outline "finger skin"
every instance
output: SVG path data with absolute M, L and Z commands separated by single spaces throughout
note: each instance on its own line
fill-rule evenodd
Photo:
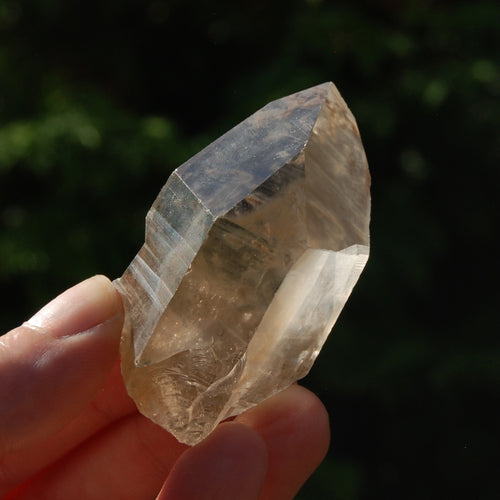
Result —
M 136 404 L 129 397 L 124 386 L 118 361 L 108 377 L 102 388 L 84 411 L 57 433 L 34 447 L 21 449 L 8 455 L 5 462 L 0 467 L 0 477 L 4 477 L 4 481 L 0 480 L 0 486 L 3 482 L 4 489 L 9 490 L 69 453 L 95 434 L 125 417 L 137 412 Z
M 188 447 L 180 443 L 170 434 L 140 414 L 136 413 L 125 418 L 97 434 L 60 461 L 56 463 L 11 494 L 5 500 L 36 500 L 40 499 L 61 500 L 108 500 L 113 499 L 128 500 L 151 499 L 156 497 L 170 470 L 179 457 Z
M 157 500 L 225 500 L 229 499 L 248 500 L 257 500 L 265 479 L 267 468 L 267 453 L 266 446 L 260 435 L 247 426 L 234 422 L 228 422 L 221 425 L 201 443 L 185 452 L 176 463 L 167 480 Z
M 9 458 L 26 450 L 27 455 L 36 453 L 37 447 L 69 424 L 92 400 L 102 387 L 117 358 L 119 341 L 123 320 L 123 305 L 110 280 L 102 276 L 97 276 L 79 284 L 65 292 L 45 307 L 27 323 L 5 335 L 0 342 L 0 400 L 2 404 L 0 415 L 0 496 L 20 475 L 14 467 Z
M 55 464 L 9 498 L 24 500 L 39 498 L 61 499 L 70 498 L 77 500 L 119 498 L 123 500 L 155 497 L 165 480 L 159 499 L 221 498 L 290 500 L 321 461 L 328 447 L 328 419 L 323 406 L 313 394 L 300 387 L 292 387 L 236 418 L 235 422 L 222 424 L 204 441 L 191 449 L 177 442 L 171 435 L 142 416 L 137 414 L 125 418 L 99 433 L 60 462 Z
M 321 462 L 327 453 L 330 439 L 329 418 L 326 410 L 322 403 L 313 393 L 302 387 L 294 384 L 284 391 L 275 395 L 257 406 L 238 416 L 235 420 L 251 427 L 261 435 L 266 444 L 269 462 L 268 472 L 260 500 L 292 500 L 301 487 Z
M 154 498 L 172 468 L 159 498 L 206 498 L 228 498 L 220 495 L 231 494 L 236 498 L 291 499 L 322 459 L 327 450 L 329 438 L 328 417 L 323 406 L 312 393 L 295 385 L 236 418 L 236 422 L 223 424 L 205 441 L 181 455 L 187 448 L 165 431 L 137 413 L 124 387 L 116 357 L 123 315 L 121 302 L 108 278 L 96 277 L 62 294 L 28 322 L 0 340 L 0 401 L 10 401 L 5 411 L 0 412 L 0 497 L 10 490 L 9 498 L 82 498 Z M 199 481 L 188 480 L 197 468 Z M 13 492 L 13 487 L 23 481 L 24 485 Z

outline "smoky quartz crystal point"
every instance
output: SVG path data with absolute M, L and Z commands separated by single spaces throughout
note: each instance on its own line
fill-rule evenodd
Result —
M 255 113 L 175 170 L 167 181 L 146 217 L 146 241 L 124 274 L 115 284 L 125 300 L 126 318 L 121 347 L 122 372 L 129 393 L 143 414 L 169 431 L 180 441 L 192 445 L 206 437 L 220 421 L 250 408 L 308 373 L 367 261 L 369 252 L 370 178 L 366 159 L 355 120 L 333 83 L 326 83 L 275 101 Z

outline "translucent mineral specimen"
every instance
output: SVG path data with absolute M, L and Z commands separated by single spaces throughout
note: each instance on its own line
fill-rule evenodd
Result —
M 146 242 L 116 285 L 126 303 L 126 322 L 122 339 L 122 371 L 127 388 L 142 413 L 174 434 L 178 440 L 193 445 L 208 435 L 221 420 L 244 411 L 307 374 L 368 259 L 370 203 L 368 166 L 355 120 L 333 83 L 326 83 L 270 103 L 221 137 L 173 172 L 146 217 Z

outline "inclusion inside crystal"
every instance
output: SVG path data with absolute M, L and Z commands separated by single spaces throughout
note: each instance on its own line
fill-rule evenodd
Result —
M 127 388 L 141 412 L 173 433 L 179 440 L 192 445 L 204 438 L 221 420 L 244 411 L 307 374 L 367 261 L 369 250 L 370 177 L 355 121 L 333 84 L 325 84 L 271 103 L 176 170 L 164 187 L 148 215 L 145 244 L 117 285 L 126 300 L 127 322 L 122 341 L 122 369 Z

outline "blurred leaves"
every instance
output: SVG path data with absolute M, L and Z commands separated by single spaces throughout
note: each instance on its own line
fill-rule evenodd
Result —
M 487 0 L 474 2 L 373 0 L 365 3 L 319 0 L 230 2 L 226 0 L 201 1 L 194 6 L 177 0 L 84 2 L 4 0 L 0 6 L 0 284 L 5 305 L 0 315 L 2 330 L 15 326 L 56 293 L 92 273 L 119 276 L 142 243 L 145 214 L 172 169 L 268 101 L 324 81 L 334 80 L 357 118 L 373 177 L 372 251 L 368 267 L 310 375 L 303 381 L 320 395 L 332 413 L 333 443 L 329 457 L 298 497 L 346 500 L 370 498 L 498 498 L 497 462 L 499 373 L 497 227 L 500 150 L 500 29 L 500 3 Z

